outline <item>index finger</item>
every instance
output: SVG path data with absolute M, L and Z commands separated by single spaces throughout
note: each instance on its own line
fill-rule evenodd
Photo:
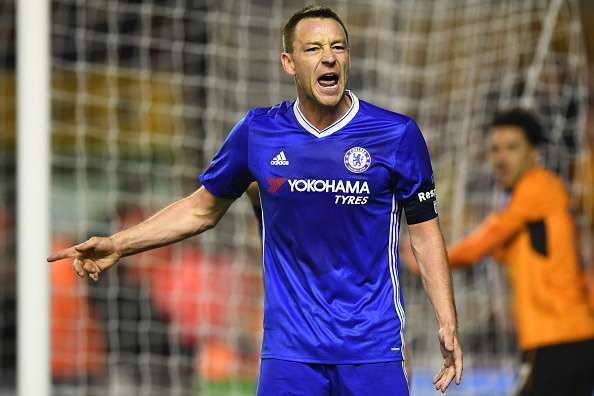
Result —
M 455 378 L 456 384 L 460 385 L 463 369 L 463 363 L 462 352 L 460 348 L 456 348 L 456 350 L 454 354 L 454 360 L 455 374 L 456 372 Z
M 48 262 L 52 262 L 67 258 L 72 258 L 77 256 L 79 254 L 78 253 L 73 245 L 72 247 L 65 249 L 55 253 L 51 254 L 47 259 Z

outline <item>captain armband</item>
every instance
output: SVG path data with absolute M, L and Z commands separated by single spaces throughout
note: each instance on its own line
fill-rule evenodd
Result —
M 420 186 L 415 193 L 403 202 L 404 209 L 408 225 L 409 224 L 415 224 L 430 220 L 437 217 L 437 200 L 434 183 L 430 180 L 425 180 Z

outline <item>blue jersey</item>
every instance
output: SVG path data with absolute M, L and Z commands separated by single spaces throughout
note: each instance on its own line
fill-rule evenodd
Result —
M 264 334 L 261 357 L 329 364 L 394 361 L 403 359 L 404 299 L 399 283 L 398 240 L 400 218 L 403 208 L 409 225 L 437 217 L 431 164 L 425 142 L 415 122 L 409 117 L 385 110 L 360 100 L 349 92 L 352 101 L 349 111 L 326 130 L 318 131 L 302 115 L 296 102 L 284 102 L 274 107 L 253 109 L 235 126 L 209 167 L 200 177 L 203 186 L 217 197 L 238 198 L 252 181 L 258 181 L 263 214 Z

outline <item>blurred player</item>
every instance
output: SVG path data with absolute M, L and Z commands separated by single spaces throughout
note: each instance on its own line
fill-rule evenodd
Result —
M 291 16 L 283 29 L 282 67 L 295 80 L 297 100 L 251 111 L 236 125 L 206 171 L 201 176 L 202 188 L 138 225 L 107 238 L 95 238 L 50 256 L 49 261 L 73 257 L 75 272 L 95 278 L 122 257 L 184 239 L 214 227 L 232 203 L 255 180 L 259 183 L 263 218 L 265 306 L 264 329 L 258 395 L 409 395 L 403 360 L 403 337 L 404 317 L 403 294 L 399 286 L 398 234 L 401 212 L 405 211 L 413 246 L 438 323 L 443 365 L 434 379 L 435 387 L 444 393 L 454 376 L 459 384 L 462 372 L 462 354 L 457 335 L 455 310 L 444 244 L 437 218 L 432 172 L 427 147 L 415 122 L 408 117 L 372 106 L 346 90 L 350 65 L 348 32 L 339 17 L 327 7 L 308 7 Z
M 98 394 L 91 389 L 96 385 L 102 384 L 105 380 L 106 366 L 107 339 L 93 305 L 88 297 L 88 291 L 80 292 L 87 286 L 79 281 L 67 262 L 61 262 L 52 266 L 50 275 L 51 279 L 51 363 L 52 381 L 56 387 L 53 394 L 58 395 L 68 394 L 68 388 L 75 384 L 84 383 L 89 386 L 88 395 L 94 395 Z M 52 248 L 57 249 L 62 249 L 70 246 L 73 242 L 70 238 L 59 236 L 52 241 Z
M 520 395 L 541 396 L 591 396 L 594 389 L 594 314 L 588 304 L 584 278 L 579 269 L 574 224 L 570 212 L 570 199 L 562 181 L 551 172 L 539 166 L 539 145 L 543 140 L 542 127 L 532 113 L 516 109 L 501 113 L 495 117 L 490 130 L 490 153 L 496 181 L 509 192 L 508 201 L 504 208 L 486 218 L 476 230 L 449 250 L 449 259 L 451 267 L 461 267 L 473 265 L 486 255 L 494 255 L 507 265 L 513 293 L 513 309 L 519 342 L 529 368 Z

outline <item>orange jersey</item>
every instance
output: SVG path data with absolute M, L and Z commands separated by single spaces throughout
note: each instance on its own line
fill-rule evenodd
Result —
M 451 267 L 470 266 L 484 256 L 495 254 L 507 264 L 513 295 L 513 310 L 521 349 L 525 350 L 548 345 L 594 338 L 594 314 L 588 302 L 585 279 L 578 266 L 575 229 L 570 212 L 569 196 L 561 180 L 549 171 L 540 168 L 526 172 L 519 180 L 513 190 L 507 207 L 487 218 L 473 233 L 450 249 L 448 255 Z
M 52 264 L 51 269 L 52 292 L 51 317 L 51 360 L 52 374 L 54 378 L 69 379 L 81 376 L 96 376 L 101 374 L 105 368 L 106 340 L 95 315 L 89 304 L 86 295 L 81 293 L 82 281 L 77 277 L 68 261 L 60 261 Z M 56 241 L 52 250 L 58 250 L 71 245 L 70 241 Z

